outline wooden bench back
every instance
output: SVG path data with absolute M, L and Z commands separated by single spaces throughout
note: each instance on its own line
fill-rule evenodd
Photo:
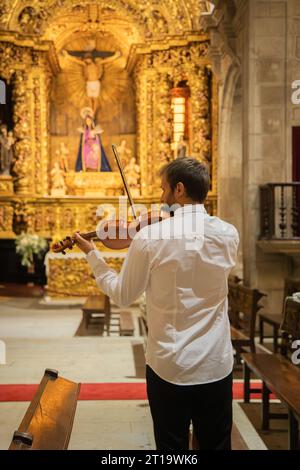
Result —
M 242 280 L 242 279 L 235 275 L 229 275 L 228 282 L 229 287 L 231 285 L 239 284 Z
M 58 376 L 58 372 L 47 368 L 34 397 L 28 408 L 24 417 L 18 429 L 14 434 L 9 450 L 63 450 L 67 449 L 72 429 L 76 408 L 78 395 L 80 390 L 80 384 L 75 383 Z
M 229 291 L 228 296 L 232 326 L 245 332 L 250 338 L 254 338 L 257 312 L 263 307 L 259 304 L 259 300 L 265 295 L 256 289 L 252 289 L 236 283 L 234 284 L 229 284 Z
M 291 297 L 295 292 L 300 292 L 300 279 L 298 279 L 286 278 L 284 284 L 284 293 L 283 297 L 282 314 L 284 317 L 285 304 L 285 300 L 287 297 Z
M 295 351 L 292 346 L 295 340 L 300 340 L 300 302 L 295 301 L 292 297 L 288 297 L 285 299 L 283 319 L 281 326 L 282 334 L 281 354 L 285 356 L 290 357 Z

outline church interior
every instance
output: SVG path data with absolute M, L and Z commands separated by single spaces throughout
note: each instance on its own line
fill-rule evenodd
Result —
M 161 185 L 159 171 L 164 164 L 189 156 L 205 163 L 210 175 L 210 188 L 205 204 L 208 214 L 236 226 L 240 239 L 237 262 L 228 279 L 228 309 L 234 353 L 232 450 L 300 450 L 300 91 L 300 0 L 2 0 L 0 6 L 0 391 L 0 450 L 37 448 L 81 450 L 156 450 L 145 380 L 145 355 L 148 328 L 145 295 L 123 310 L 99 289 L 85 255 L 77 248 L 53 251 L 53 244 L 75 234 L 95 232 L 98 223 L 130 207 L 122 175 L 125 175 L 135 207 L 161 210 Z M 94 241 L 108 266 L 120 273 L 128 248 L 116 250 Z M 35 410 L 42 400 L 58 432 L 44 439 L 43 422 Z M 197 448 L 190 427 L 190 450 Z M 121 172 L 112 147 L 117 150 Z M 44 424 L 47 436 L 50 422 Z

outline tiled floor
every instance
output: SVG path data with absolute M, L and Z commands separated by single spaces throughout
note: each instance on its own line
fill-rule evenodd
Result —
M 62 376 L 76 382 L 88 383 L 103 382 L 136 382 L 143 381 L 143 365 L 141 361 L 143 346 L 143 341 L 139 334 L 137 326 L 136 309 L 132 309 L 136 324 L 135 337 L 103 336 L 74 336 L 81 321 L 81 309 L 77 306 L 69 308 L 50 305 L 42 306 L 37 299 L 1 299 L 0 301 L 0 339 L 5 340 L 7 356 L 6 365 L 0 365 L 0 384 L 39 383 L 46 367 L 57 369 Z M 78 401 L 77 409 L 69 449 L 155 449 L 150 412 L 146 401 Z M 7 449 L 14 431 L 18 426 L 28 406 L 26 402 L 0 403 L 0 449 Z M 234 438 L 236 448 L 263 448 L 263 443 L 237 402 L 234 406 L 235 423 Z

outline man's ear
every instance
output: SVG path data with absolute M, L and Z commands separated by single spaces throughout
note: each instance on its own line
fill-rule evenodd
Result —
M 176 187 L 178 194 L 183 195 L 184 195 L 185 191 L 185 187 L 184 187 L 183 183 L 179 182 L 180 183 L 177 183 Z

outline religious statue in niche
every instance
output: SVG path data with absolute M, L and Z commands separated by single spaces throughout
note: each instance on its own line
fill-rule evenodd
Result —
M 11 167 L 14 157 L 14 147 L 15 139 L 12 131 L 8 131 L 6 125 L 2 123 L 0 130 L 0 174 L 5 175 L 10 175 Z
M 41 31 L 42 21 L 46 14 L 41 8 L 38 12 L 34 7 L 28 6 L 23 9 L 19 15 L 18 20 L 20 27 L 21 31 L 26 34 L 39 34 Z
M 56 151 L 55 153 L 57 157 L 57 159 L 60 163 L 60 166 L 62 170 L 66 173 L 69 171 L 69 151 L 64 142 L 60 142 L 59 147 Z
M 50 173 L 51 177 L 51 196 L 55 196 L 58 197 L 64 196 L 66 193 L 65 175 L 63 170 L 60 167 L 60 166 L 59 162 L 55 162 L 53 168 Z
M 92 109 L 96 113 L 100 97 L 101 87 L 101 83 L 104 73 L 104 66 L 115 61 L 122 56 L 120 51 L 113 52 L 92 50 L 91 51 L 69 51 L 63 50 L 62 53 L 63 57 L 69 61 L 81 66 L 83 70 L 83 75 L 86 82 L 86 94 L 90 101 Z
M 176 146 L 176 158 L 182 158 L 187 156 L 187 144 L 185 140 L 183 135 L 181 135 L 179 140 Z
M 83 124 L 81 128 L 78 129 L 81 134 L 76 166 L 76 171 L 93 171 L 110 172 L 111 168 L 105 153 L 101 140 L 101 134 L 103 133 L 103 129 L 99 125 L 95 125 L 94 120 L 94 114 L 92 108 L 84 108 L 81 112 L 81 116 L 83 120 Z

